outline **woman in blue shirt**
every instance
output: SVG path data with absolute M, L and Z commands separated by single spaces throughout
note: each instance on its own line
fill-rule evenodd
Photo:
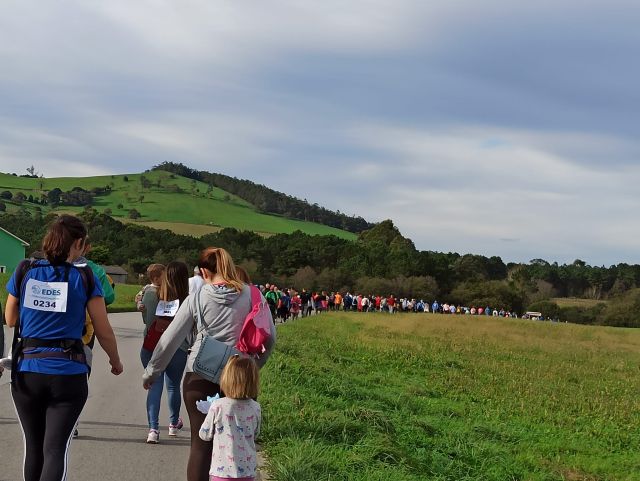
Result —
M 108 321 L 101 285 L 89 269 L 73 265 L 73 261 L 82 254 L 87 240 L 87 230 L 83 223 L 74 216 L 62 215 L 50 226 L 42 245 L 46 260 L 32 262 L 22 261 L 7 284 L 6 322 L 9 327 L 15 327 L 19 323 L 20 340 L 13 354 L 13 365 L 11 391 L 25 439 L 24 481 L 61 481 L 66 477 L 69 442 L 88 395 L 87 378 L 88 371 L 81 341 L 86 309 L 92 319 L 96 337 L 108 356 L 112 374 L 119 375 L 123 371 L 114 334 Z

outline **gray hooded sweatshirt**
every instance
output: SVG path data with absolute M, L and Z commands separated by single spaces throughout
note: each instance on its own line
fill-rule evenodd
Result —
M 241 292 L 225 285 L 204 284 L 199 291 L 189 295 L 179 308 L 172 322 L 162 335 L 144 372 L 143 381 L 155 380 L 166 368 L 176 351 L 185 340 L 189 346 L 189 354 L 186 366 L 186 372 L 193 372 L 193 365 L 201 344 L 201 338 L 195 334 L 202 326 L 198 327 L 198 312 L 196 298 L 200 295 L 200 306 L 202 313 L 202 318 L 205 328 L 204 333 L 230 346 L 235 346 L 238 341 L 245 318 L 252 308 L 250 288 L 245 284 Z M 275 327 L 271 322 L 271 336 L 265 351 L 257 361 L 259 366 L 264 365 L 274 346 L 276 334 Z

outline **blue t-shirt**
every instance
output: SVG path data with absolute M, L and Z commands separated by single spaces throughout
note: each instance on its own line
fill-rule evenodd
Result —
M 6 286 L 8 293 L 20 299 L 20 330 L 23 338 L 47 339 L 81 339 L 85 321 L 85 313 L 87 300 L 87 289 L 79 269 L 66 265 L 52 266 L 46 261 L 38 261 L 25 275 L 21 286 L 22 292 L 19 292 L 20 286 L 16 286 L 15 271 Z M 64 282 L 65 272 L 66 267 L 69 266 L 66 312 L 53 312 L 34 309 L 24 304 L 26 286 L 29 279 L 46 282 Z M 32 372 L 46 374 L 68 375 L 88 373 L 87 364 L 61 358 L 40 358 L 19 361 L 18 372 Z M 101 284 L 94 274 L 94 287 L 90 297 L 103 296 Z M 63 350 L 59 348 L 37 348 L 34 352 L 51 350 L 56 351 Z

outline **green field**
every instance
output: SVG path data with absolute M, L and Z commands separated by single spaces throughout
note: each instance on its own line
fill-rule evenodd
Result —
M 605 300 L 588 299 L 580 298 L 552 298 L 551 301 L 556 303 L 560 308 L 569 307 L 575 307 L 590 308 L 602 303 L 606 303 L 609 301 Z
M 284 481 L 509 480 L 537 481 L 566 480 L 640 480 L 640 331 L 481 317 L 416 314 L 399 315 L 339 313 L 313 317 L 279 326 L 277 350 L 263 371 L 261 400 L 264 419 L 262 438 L 275 481 Z
M 227 227 L 264 233 L 290 233 L 297 230 L 314 235 L 332 235 L 351 240 L 356 238 L 355 234 L 319 224 L 259 213 L 251 204 L 216 187 L 210 190 L 207 184 L 160 171 L 153 171 L 142 174 L 127 174 L 128 181 L 124 180 L 125 175 L 120 175 L 74 178 L 51 178 L 45 179 L 23 178 L 0 173 L 0 191 L 9 190 L 14 194 L 20 191 L 37 199 L 56 186 L 65 192 L 77 186 L 87 190 L 92 188 L 110 186 L 111 192 L 94 198 L 93 207 L 101 212 L 109 208 L 115 218 L 127 218 L 130 209 L 136 209 L 141 214 L 140 223 L 150 225 L 158 223 L 179 233 L 190 233 L 201 235 Z M 10 201 L 4 201 L 9 212 L 23 207 L 33 211 L 38 205 L 25 202 L 19 206 Z M 64 206 L 56 210 L 67 212 L 79 212 L 83 208 Z M 143 188 L 140 181 L 142 175 L 152 183 L 153 187 Z M 49 210 L 46 206 L 40 206 L 45 212 Z M 120 203 L 124 208 L 118 209 Z

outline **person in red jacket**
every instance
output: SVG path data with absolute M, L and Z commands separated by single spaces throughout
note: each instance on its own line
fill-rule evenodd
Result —
M 387 305 L 390 313 L 393 314 L 395 311 L 395 307 L 396 301 L 393 295 L 390 295 L 387 299 Z

